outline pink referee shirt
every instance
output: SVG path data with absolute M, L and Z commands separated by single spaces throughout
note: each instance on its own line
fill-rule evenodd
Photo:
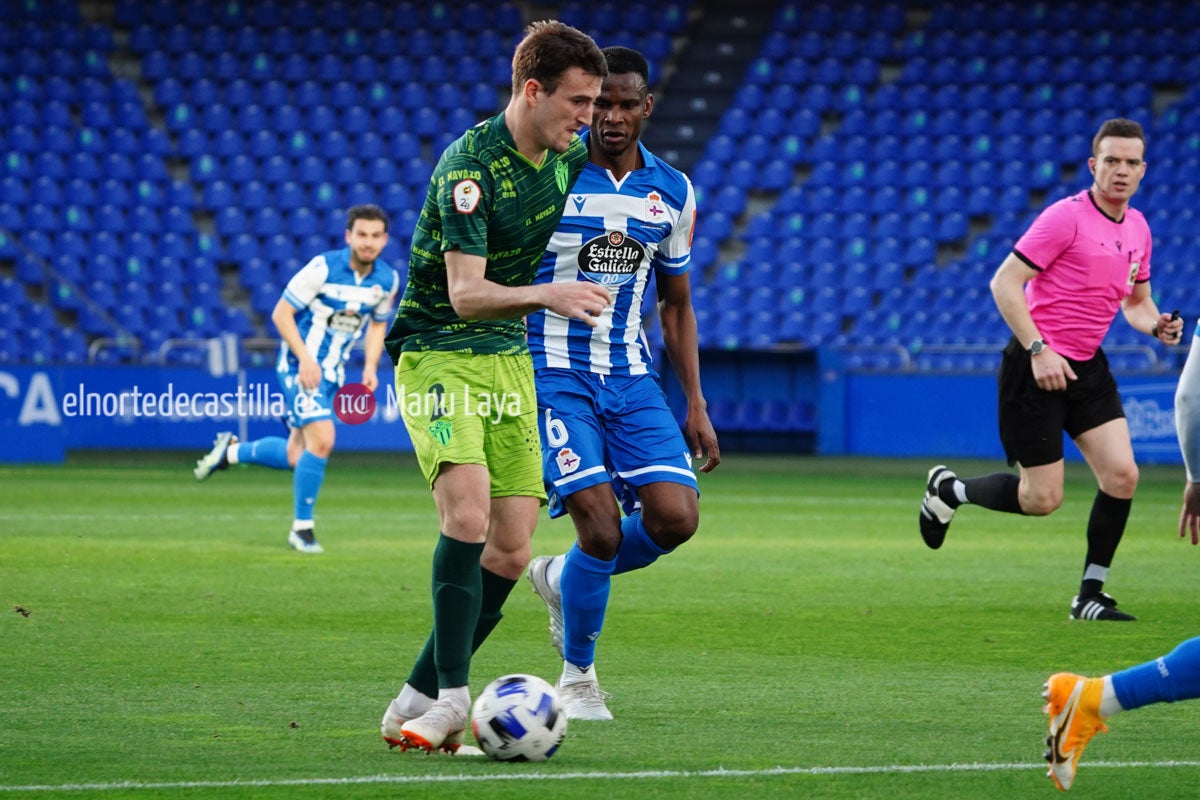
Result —
M 1149 227 L 1142 213 L 1129 206 L 1120 222 L 1108 217 L 1094 202 L 1088 190 L 1055 202 L 1039 215 L 1013 248 L 1014 254 L 1039 273 L 1024 286 L 1031 316 L 1048 345 L 1061 355 L 1078 361 L 1092 358 L 1110 328 L 1124 298 L 1130 295 L 1136 283 L 1149 281 L 1152 244 Z

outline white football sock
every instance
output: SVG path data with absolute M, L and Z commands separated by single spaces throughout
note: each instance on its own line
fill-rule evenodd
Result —
M 1121 705 L 1116 695 L 1111 675 L 1103 677 L 1103 686 L 1102 695 L 1099 712 L 1102 718 L 1107 718 L 1125 710 Z
M 559 686 L 564 686 L 588 682 L 597 682 L 596 671 L 595 673 L 594 664 L 581 668 L 567 661 L 564 661 L 563 671 L 559 681 Z

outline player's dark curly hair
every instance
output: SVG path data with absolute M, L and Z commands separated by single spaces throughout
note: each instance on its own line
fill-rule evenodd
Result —
M 545 89 L 548 94 L 553 94 L 565 72 L 572 67 L 580 67 L 584 72 L 604 79 L 608 72 L 604 56 L 591 37 L 575 28 L 555 20 L 535 21 L 527 27 L 525 36 L 516 48 L 512 63 L 512 88 L 514 95 L 519 94 L 527 81 L 531 79 L 537 80 Z
M 1143 128 L 1138 122 L 1123 118 L 1115 118 L 1104 121 L 1094 138 L 1092 144 L 1092 155 L 1094 156 L 1098 151 L 1101 140 L 1106 137 L 1129 138 L 1141 139 L 1143 145 L 1143 159 L 1145 155 L 1146 143 Z
M 362 219 L 366 220 L 381 221 L 384 223 L 384 231 L 387 232 L 389 223 L 389 218 L 386 212 L 379 206 L 375 204 L 361 204 L 350 207 L 347 212 L 347 219 L 346 230 L 352 230 L 356 220 Z
M 647 61 L 641 53 L 631 48 L 619 46 L 610 46 L 603 48 L 602 52 L 606 60 L 609 74 L 635 74 L 641 77 L 643 85 L 642 90 L 643 96 L 649 89 L 649 66 Z

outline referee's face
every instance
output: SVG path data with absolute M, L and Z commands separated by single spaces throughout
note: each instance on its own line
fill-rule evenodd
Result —
M 1096 155 L 1088 160 L 1093 173 L 1095 191 L 1113 205 L 1122 206 L 1128 203 L 1136 191 L 1145 172 L 1144 147 L 1142 139 L 1107 136 L 1099 142 Z

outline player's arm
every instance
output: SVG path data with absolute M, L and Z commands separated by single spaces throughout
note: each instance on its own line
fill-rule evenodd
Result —
M 687 414 L 683 432 L 695 459 L 708 458 L 698 470 L 706 473 L 718 466 L 721 460 L 717 436 L 707 412 L 707 403 L 702 392 L 699 367 L 697 323 L 691 298 L 688 274 L 670 275 L 660 272 L 657 276 L 660 320 L 666 352 L 687 400 Z
M 585 281 L 518 286 L 506 286 L 486 279 L 486 258 L 453 249 L 445 253 L 449 299 L 456 314 L 464 320 L 487 320 L 519 318 L 543 309 L 549 309 L 565 317 L 579 319 L 594 327 L 603 310 L 611 301 L 608 291 L 599 285 Z
M 1123 316 L 1134 329 L 1155 337 L 1166 344 L 1173 345 L 1181 341 L 1183 319 L 1174 318 L 1169 314 L 1161 313 L 1153 300 L 1149 280 L 1135 284 L 1131 294 L 1124 299 L 1121 305 Z
M 1175 407 L 1176 425 L 1187 474 L 1180 520 L 1180 537 L 1190 534 L 1193 545 L 1200 543 L 1200 335 L 1193 334 L 1190 350 L 1179 380 L 1175 397 Z
M 1023 347 L 1028 347 L 1033 341 L 1043 339 L 1030 313 L 1024 290 L 1025 284 L 1039 273 L 1014 253 L 1010 253 L 995 273 L 989 285 L 998 310 L 1015 337 Z M 1068 380 L 1075 380 L 1077 376 L 1067 361 L 1047 345 L 1041 353 L 1031 359 L 1031 366 L 1037 385 L 1044 390 L 1066 390 Z
M 281 297 L 274 308 L 271 318 L 281 337 L 299 361 L 299 380 L 302 387 L 309 390 L 316 389 L 321 383 L 321 369 L 306 347 L 295 320 L 297 309 L 286 299 Z
M 378 386 L 377 365 L 382 354 L 388 323 L 371 320 L 368 325 L 364 339 L 364 365 L 362 373 L 362 383 L 373 393 Z

